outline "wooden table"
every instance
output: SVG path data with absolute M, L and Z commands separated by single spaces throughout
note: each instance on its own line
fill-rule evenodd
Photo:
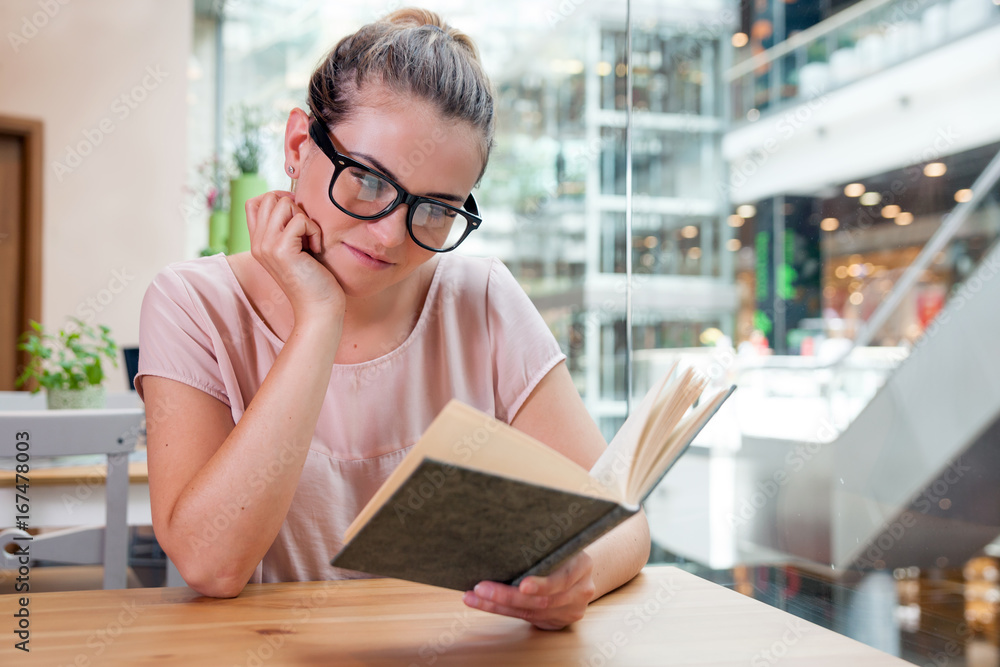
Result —
M 584 619 L 562 632 L 544 632 L 516 619 L 488 614 L 465 607 L 458 592 L 389 579 L 251 585 L 237 598 L 224 600 L 201 597 L 186 588 L 34 594 L 30 598 L 30 655 L 15 649 L 11 619 L 19 604 L 15 596 L 0 596 L 0 616 L 4 617 L 0 665 L 248 665 L 470 665 L 566 665 L 585 667 L 612 665 L 790 666 L 833 667 L 903 666 L 910 664 L 673 567 L 647 567 L 634 581 L 594 603 Z

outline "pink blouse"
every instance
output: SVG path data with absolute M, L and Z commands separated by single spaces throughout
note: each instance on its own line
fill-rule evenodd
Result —
M 254 574 L 251 583 L 357 578 L 364 575 L 331 567 L 328 563 L 341 547 L 344 531 L 450 398 L 455 398 L 509 423 L 538 382 L 565 357 L 537 310 L 500 260 L 445 254 L 440 257 L 421 313 L 412 332 L 399 346 L 371 362 L 335 365 L 297 490 L 279 533 Z M 207 393 L 229 406 L 237 423 L 284 345 L 252 308 L 223 254 L 171 264 L 156 276 L 144 295 L 140 321 L 140 359 L 134 387 L 142 398 L 142 377 L 152 375 L 177 380 Z M 248 494 L 267 483 L 269 472 L 261 469 L 247 479 Z

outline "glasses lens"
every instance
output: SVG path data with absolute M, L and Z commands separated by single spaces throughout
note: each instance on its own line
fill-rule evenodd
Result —
M 440 250 L 446 250 L 455 246 L 463 238 L 468 226 L 468 221 L 462 214 L 452 208 L 428 202 L 420 202 L 413 212 L 412 223 L 413 236 L 421 243 L 429 247 Z
M 371 172 L 354 167 L 347 167 L 341 172 L 332 185 L 332 196 L 337 203 L 351 213 L 362 216 L 374 216 L 379 214 L 391 205 L 398 195 L 396 189 L 388 182 Z

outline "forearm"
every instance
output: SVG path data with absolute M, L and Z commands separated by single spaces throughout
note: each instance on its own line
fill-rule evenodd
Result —
M 340 322 L 324 326 L 296 326 L 239 422 L 220 447 L 179 495 L 167 524 L 172 555 L 182 572 L 211 592 L 222 596 L 238 593 L 276 537 L 293 498 L 328 387 L 334 356 L 341 335 Z
M 640 511 L 637 515 L 627 520 L 589 546 L 585 550 L 593 561 L 593 578 L 595 586 L 594 600 L 617 588 L 633 578 L 648 561 L 650 546 L 650 539 L 648 525 L 644 511 Z

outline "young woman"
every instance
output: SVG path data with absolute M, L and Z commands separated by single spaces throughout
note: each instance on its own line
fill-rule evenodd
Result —
M 329 566 L 346 528 L 450 398 L 456 398 L 499 418 L 590 469 L 606 445 L 575 389 L 556 341 L 515 280 L 499 261 L 447 254 L 481 223 L 472 191 L 484 172 L 493 139 L 494 117 L 492 91 L 471 40 L 430 12 L 412 9 L 397 12 L 343 39 L 313 74 L 308 93 L 309 112 L 293 109 L 285 126 L 285 169 L 293 179 L 293 192 L 272 191 L 247 203 L 251 253 L 203 258 L 170 265 L 155 278 L 143 301 L 140 331 L 140 368 L 134 384 L 146 403 L 149 474 L 154 528 L 159 541 L 191 587 L 207 596 L 232 597 L 249 582 L 316 580 L 361 576 Z M 640 513 L 547 576 L 527 578 L 518 588 L 484 581 L 463 597 L 468 606 L 525 619 L 541 629 L 559 629 L 582 617 L 588 603 L 632 578 L 646 562 L 649 546 L 647 523 Z

